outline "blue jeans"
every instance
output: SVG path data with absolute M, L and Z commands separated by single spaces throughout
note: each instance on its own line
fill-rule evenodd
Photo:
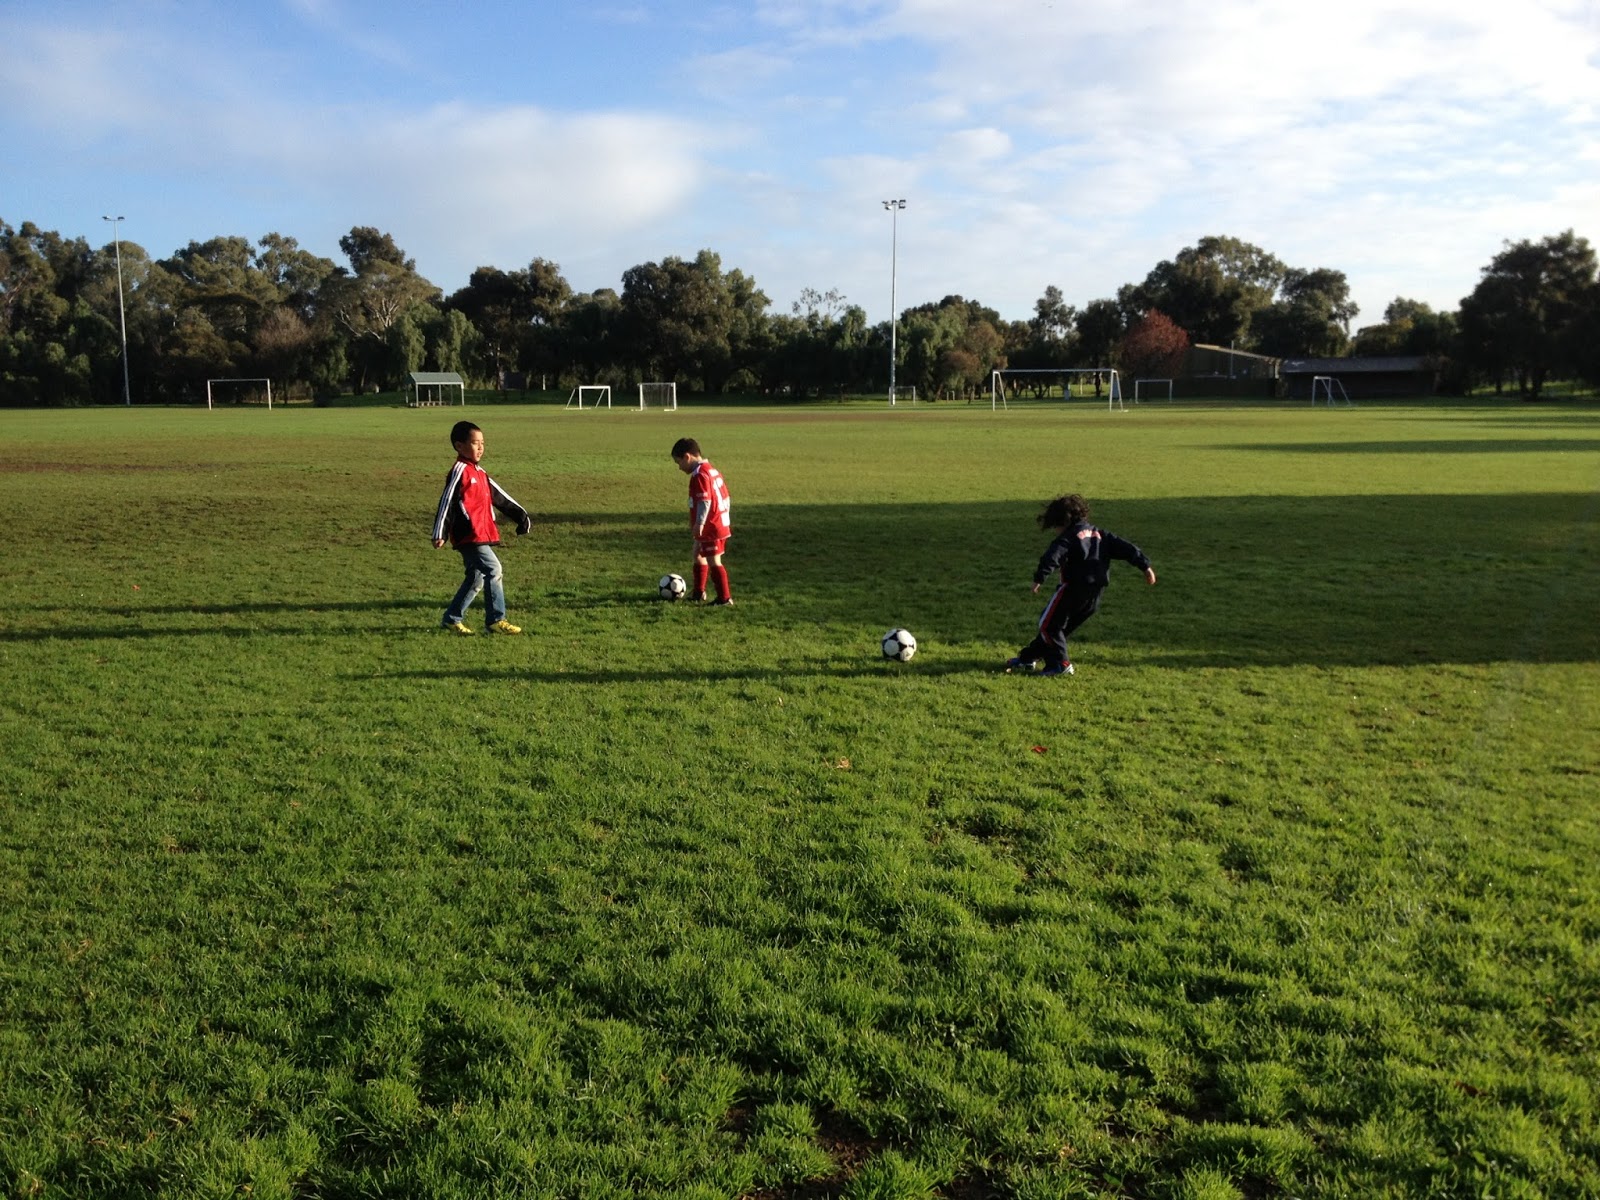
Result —
M 491 546 L 486 545 L 458 546 L 464 565 L 464 580 L 444 616 L 441 624 L 449 626 L 464 620 L 467 610 L 480 591 L 486 589 L 486 625 L 492 625 L 505 617 L 506 609 L 503 585 L 503 568 Z

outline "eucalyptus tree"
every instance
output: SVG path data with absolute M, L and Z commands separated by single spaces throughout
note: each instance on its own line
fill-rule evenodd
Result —
M 753 372 L 771 344 L 766 311 L 770 302 L 750 278 L 737 269 L 724 273 L 719 255 L 703 249 L 690 261 L 675 256 L 629 268 L 622 277 L 621 316 L 637 371 L 663 379 L 698 383 L 707 392 L 721 391 L 738 372 Z
M 438 302 L 441 291 L 417 272 L 415 261 L 405 255 L 390 236 L 372 227 L 354 227 L 339 243 L 350 264 L 349 271 L 339 269 L 321 285 L 321 303 L 348 338 L 354 376 L 352 381 L 359 391 L 375 383 L 398 383 L 393 374 L 395 350 L 388 331 L 415 305 Z
M 1253 315 L 1272 303 L 1289 270 L 1279 259 L 1253 244 L 1227 236 L 1208 236 L 1154 267 L 1140 285 L 1124 285 L 1117 296 L 1126 329 L 1152 309 L 1162 312 L 1185 330 L 1193 341 L 1221 345 L 1247 341 Z
M 1251 346 L 1256 352 L 1280 357 L 1303 356 L 1333 357 L 1343 354 L 1350 342 L 1349 325 L 1360 309 L 1351 299 L 1348 282 L 1343 272 L 1325 268 L 1310 270 L 1287 268 L 1284 273 L 1278 296 L 1273 302 L 1255 312 L 1251 320 Z
M 1590 243 L 1570 230 L 1536 241 L 1508 242 L 1484 269 L 1475 290 L 1461 301 L 1460 320 L 1462 356 L 1481 376 L 1501 384 L 1509 373 L 1521 392 L 1537 400 L 1550 376 L 1585 371 L 1594 347 L 1586 343 L 1586 335 L 1594 326 L 1593 308 L 1597 294 L 1597 259 Z

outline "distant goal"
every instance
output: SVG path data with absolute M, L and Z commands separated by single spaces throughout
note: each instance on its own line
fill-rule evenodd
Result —
M 1159 397 L 1170 402 L 1173 397 L 1173 380 L 1169 378 L 1147 378 L 1135 380 L 1135 391 L 1134 398 L 1136 403 L 1140 403 L 1145 398 L 1155 399 Z
M 585 408 L 611 407 L 611 389 L 609 385 L 581 385 L 573 389 L 565 408 L 581 410 Z
M 218 402 L 236 405 L 265 403 L 267 409 L 272 409 L 272 393 L 271 380 L 266 378 L 218 378 L 206 380 L 206 400 L 208 410 L 213 409 Z
M 652 409 L 675 411 L 677 407 L 676 382 L 641 382 L 638 386 L 639 408 L 643 410 Z
M 1353 402 L 1338 377 L 1330 376 L 1313 376 L 1310 401 L 1314 407 L 1320 397 L 1331 407 L 1336 405 L 1353 406 Z
M 1106 399 L 1109 410 L 1126 410 L 1119 372 L 1112 368 L 1019 368 L 993 370 L 991 381 L 991 408 L 996 409 L 1008 407 L 1007 398 L 1008 386 L 1020 382 L 1020 377 L 1031 376 L 1034 390 L 1043 396 L 1054 391 L 1058 378 L 1062 400 L 1081 398 Z

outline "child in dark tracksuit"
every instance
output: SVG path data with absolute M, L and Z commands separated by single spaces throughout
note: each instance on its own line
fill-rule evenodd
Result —
M 1134 544 L 1088 523 L 1089 506 L 1081 495 L 1069 494 L 1052 500 L 1037 519 L 1042 529 L 1060 531 L 1039 561 L 1033 577 L 1034 594 L 1049 575 L 1059 569 L 1061 581 L 1039 619 L 1037 636 L 1005 664 L 1007 671 L 1030 672 L 1042 658 L 1045 676 L 1070 675 L 1075 672 L 1068 653 L 1068 636 L 1096 613 L 1109 577 L 1109 562 L 1119 558 L 1142 570 L 1149 585 L 1156 584 L 1156 576 L 1146 555 Z

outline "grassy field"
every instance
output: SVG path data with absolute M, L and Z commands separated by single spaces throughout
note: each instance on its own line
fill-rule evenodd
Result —
M 8 1197 L 324 1197 L 1166 1198 L 1600 1196 L 1600 411 L 1511 405 L 1203 408 L 706 408 L 657 413 L 468 408 L 486 429 L 486 468 L 538 516 L 534 532 L 503 547 L 515 638 L 450 639 L 436 629 L 460 562 L 426 540 L 458 410 L 0 411 L 0 492 L 11 527 L 0 564 L 0 1187 Z M 1032 632 L 1040 502 L 1069 488 L 1090 496 L 1098 522 L 1144 546 L 1161 577 L 1153 589 L 1120 564 L 1101 612 L 1074 643 L 1075 679 L 1015 679 L 996 669 Z M 733 489 L 732 610 L 655 602 L 655 578 L 687 567 L 683 481 L 666 450 L 696 435 Z M 903 667 L 878 660 L 877 638 L 894 624 L 916 632 L 921 653 Z

